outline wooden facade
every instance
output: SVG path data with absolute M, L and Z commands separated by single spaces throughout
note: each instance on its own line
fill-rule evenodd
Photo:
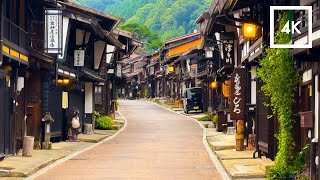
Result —
M 0 114 L 0 154 L 16 154 L 18 150 L 22 148 L 23 137 L 26 135 L 35 137 L 35 148 L 41 148 L 41 143 L 44 139 L 44 125 L 42 118 L 48 111 L 55 121 L 51 125 L 51 141 L 59 141 L 67 139 L 68 122 L 70 119 L 69 110 L 76 107 L 80 112 L 80 124 L 89 123 L 94 124 L 94 109 L 109 115 L 115 112 L 116 89 L 115 84 L 116 79 L 113 74 L 111 78 L 107 75 L 108 69 L 115 69 L 116 62 L 133 52 L 139 44 L 134 42 L 133 37 L 116 30 L 116 27 L 123 19 L 105 14 L 67 0 L 56 1 L 34 0 L 3 0 L 1 4 L 1 32 L 1 36 L 0 71 Z M 44 54 L 45 21 L 44 8 L 61 8 L 63 18 L 63 42 L 63 54 Z M 75 67 L 74 62 L 74 50 L 85 49 L 85 62 L 83 67 Z M 112 59 L 108 59 L 107 54 L 111 54 Z M 98 98 L 101 91 L 101 98 Z

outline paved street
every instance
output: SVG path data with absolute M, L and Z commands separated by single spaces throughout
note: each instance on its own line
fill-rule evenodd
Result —
M 196 122 L 179 115 L 171 112 L 149 102 L 137 100 L 125 100 L 120 102 L 120 109 L 122 113 L 128 121 L 128 125 L 126 129 L 113 139 L 79 155 L 48 171 L 37 179 L 123 179 L 205 179 L 221 179 L 209 157 L 202 143 L 202 130 Z

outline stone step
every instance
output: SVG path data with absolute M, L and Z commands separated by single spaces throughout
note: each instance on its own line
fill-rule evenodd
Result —
M 272 161 L 272 160 L 268 158 L 262 157 L 261 160 L 262 160 L 258 165 L 259 169 L 260 169 L 266 173 L 267 174 L 270 170 L 270 168 L 274 165 L 274 161 Z
M 215 141 L 217 142 L 208 142 L 210 147 L 212 151 L 217 151 L 222 150 L 235 149 L 235 143 L 231 142 Z

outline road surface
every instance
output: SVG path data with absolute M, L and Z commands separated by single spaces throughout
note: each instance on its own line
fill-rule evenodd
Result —
M 45 180 L 52 179 L 117 179 L 180 179 L 184 180 L 193 179 L 199 180 L 212 179 L 218 180 L 221 179 L 204 147 L 202 140 L 202 130 L 196 122 L 175 113 L 169 111 L 150 102 L 139 100 L 124 100 L 120 102 L 120 110 L 127 120 L 128 124 L 126 129 L 113 139 L 91 149 L 71 159 L 48 171 L 37 178 Z

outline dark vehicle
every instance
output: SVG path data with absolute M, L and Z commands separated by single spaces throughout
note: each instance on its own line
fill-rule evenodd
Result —
M 193 87 L 195 88 L 187 88 L 184 93 L 183 103 L 184 107 L 184 112 L 188 114 L 191 110 L 199 111 L 203 112 L 203 107 L 202 92 L 202 88 L 198 87 Z

